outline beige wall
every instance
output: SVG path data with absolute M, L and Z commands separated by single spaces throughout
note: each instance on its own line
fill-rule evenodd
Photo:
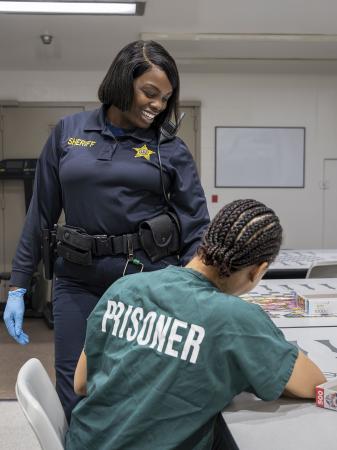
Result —
M 256 198 L 272 206 L 280 216 L 285 230 L 284 247 L 315 248 L 322 246 L 322 191 L 319 186 L 322 176 L 324 157 L 337 157 L 336 143 L 337 105 L 337 78 L 317 76 L 289 75 L 245 75 L 241 74 L 219 75 L 207 75 L 208 81 L 204 82 L 203 77 L 199 75 L 190 75 L 188 81 L 184 76 L 183 95 L 189 97 L 198 94 L 201 105 L 201 157 L 202 181 L 209 200 L 212 193 L 219 194 L 219 204 L 210 204 L 210 210 L 212 215 L 216 212 L 220 205 L 233 199 L 247 197 Z M 306 153 L 305 176 L 306 184 L 304 189 L 246 189 L 214 188 L 214 129 L 215 125 L 268 126 L 306 126 Z
M 201 101 L 201 176 L 212 217 L 222 204 L 236 198 L 252 197 L 267 203 L 275 209 L 280 216 L 285 230 L 284 247 L 309 248 L 322 248 L 323 192 L 321 188 L 324 158 L 337 158 L 337 76 L 282 74 L 182 74 L 182 100 Z M 214 127 L 219 125 L 264 126 L 306 126 L 306 154 L 305 175 L 306 185 L 304 189 L 236 189 L 214 188 Z M 95 101 L 97 88 L 104 74 L 99 72 L 0 72 L 0 100 L 37 101 Z M 219 204 L 210 204 L 211 194 L 219 194 Z

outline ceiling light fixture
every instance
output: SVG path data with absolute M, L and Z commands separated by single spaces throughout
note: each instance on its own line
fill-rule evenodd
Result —
M 145 8 L 145 2 L 113 2 L 104 0 L 96 1 L 85 0 L 77 1 L 60 0 L 56 1 L 46 1 L 42 0 L 38 1 L 28 1 L 24 0 L 12 1 L 6 1 L 0 0 L 0 13 L 19 14 L 42 14 L 46 15 L 57 14 L 86 15 L 143 15 Z
M 177 41 L 188 42 L 267 42 L 300 42 L 306 43 L 337 42 L 337 34 L 277 34 L 257 33 L 255 34 L 243 33 L 166 33 L 144 32 L 140 34 L 140 38 L 144 40 L 153 40 L 161 42 Z

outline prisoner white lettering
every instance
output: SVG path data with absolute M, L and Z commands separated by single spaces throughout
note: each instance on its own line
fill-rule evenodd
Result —
M 179 358 L 195 364 L 197 361 L 201 345 L 205 336 L 205 329 L 199 325 L 191 324 L 163 314 L 158 315 L 155 311 L 144 312 L 143 308 L 140 307 L 126 306 L 122 301 L 108 300 L 107 307 L 102 320 L 101 331 L 105 333 L 108 331 L 112 335 L 121 339 L 125 339 L 129 342 L 136 340 L 138 345 L 145 346 L 174 358 Z

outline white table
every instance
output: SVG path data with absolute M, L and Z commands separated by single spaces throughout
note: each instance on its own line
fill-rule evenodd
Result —
M 333 450 L 337 448 L 336 437 L 337 412 L 316 407 L 314 403 L 310 401 L 282 398 L 275 401 L 265 402 L 257 398 L 252 394 L 244 393 L 235 398 L 231 405 L 224 410 L 223 415 L 238 445 L 240 450 Z
M 275 316 L 273 311 L 271 318 L 276 325 L 282 330 L 287 340 L 293 342 L 316 363 L 327 376 L 333 377 L 337 377 L 337 316 L 325 317 L 287 317 L 280 312 L 276 311 Z M 303 294 L 317 292 L 323 294 L 337 292 L 337 278 L 322 279 L 262 280 L 250 294 L 270 295 L 287 293 L 300 289 Z
M 337 249 L 310 249 L 306 250 L 296 249 L 285 249 L 280 251 L 275 261 L 270 266 L 265 277 L 266 278 L 292 278 L 296 277 L 301 278 L 305 278 L 307 270 L 314 262 L 327 261 L 337 261 Z
M 317 407 L 313 401 L 307 400 L 281 398 L 275 401 L 265 402 L 248 393 L 242 393 L 224 410 L 223 415 L 238 445 L 241 450 L 330 450 L 337 449 L 336 433 L 337 419 L 337 412 Z M 328 378 L 337 378 L 337 317 L 316 317 L 314 318 L 282 318 L 272 319 L 282 330 L 288 340 L 294 343 L 303 351 L 318 365 Z M 305 289 L 304 283 L 321 291 L 326 283 L 337 291 L 337 279 L 306 279 L 292 280 L 262 280 L 254 291 L 261 293 L 285 292 L 289 289 L 294 289 L 298 286 Z
M 337 278 L 325 278 L 315 279 L 308 279 L 264 279 L 249 293 L 252 294 L 268 295 L 279 294 L 287 294 L 293 291 L 299 290 L 302 294 L 325 293 L 337 293 Z M 333 317 L 294 317 L 296 318 L 288 317 L 281 313 L 274 313 L 271 317 L 275 324 L 280 328 L 305 327 L 337 327 L 337 316 Z

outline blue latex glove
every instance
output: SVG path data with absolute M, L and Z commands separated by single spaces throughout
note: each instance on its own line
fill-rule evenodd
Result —
M 9 334 L 21 345 L 25 345 L 29 343 L 29 339 L 28 335 L 24 333 L 22 329 L 23 317 L 25 308 L 24 303 L 24 294 L 26 293 L 26 289 L 19 288 L 8 293 L 8 298 L 3 317 L 6 326 Z

